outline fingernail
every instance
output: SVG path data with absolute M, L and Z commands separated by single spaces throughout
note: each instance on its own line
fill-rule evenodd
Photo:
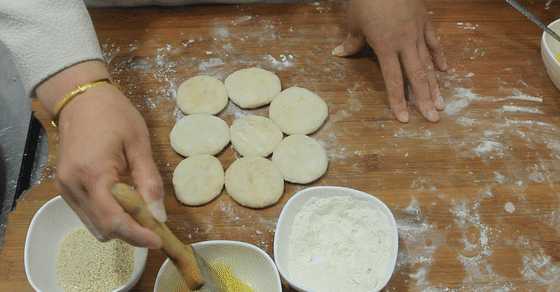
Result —
M 163 223 L 167 220 L 167 216 L 165 208 L 163 201 L 163 199 L 159 199 L 161 200 L 155 200 L 147 204 L 147 206 L 150 211 L 156 220 L 157 220 Z
M 436 107 L 440 110 L 443 110 L 445 107 L 445 105 L 443 97 L 440 95 L 438 95 L 436 99 L 436 104 L 435 102 Z
M 343 45 L 340 45 L 338 46 L 332 50 L 332 55 L 337 56 L 342 56 L 344 52 L 344 48 Z
M 433 110 L 428 111 L 426 118 L 430 121 L 435 122 L 439 120 L 439 115 L 436 111 L 432 109 Z
M 404 123 L 408 123 L 409 121 L 409 115 L 407 111 L 402 111 L 404 112 L 400 112 L 397 117 L 400 122 Z
M 93 236 L 99 241 L 103 242 L 108 240 L 108 237 L 104 235 L 98 230 L 94 227 L 88 227 L 88 229 Z
M 102 234 L 92 223 L 87 217 L 84 217 L 80 219 L 82 220 L 82 221 L 91 234 L 99 241 L 106 241 L 107 239 L 107 237 Z

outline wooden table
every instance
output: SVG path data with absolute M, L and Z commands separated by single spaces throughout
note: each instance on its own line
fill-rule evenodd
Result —
M 345 37 L 343 4 L 330 2 L 283 5 L 212 6 L 165 9 L 161 8 L 92 10 L 93 19 L 114 76 L 144 115 L 150 128 L 155 157 L 166 184 L 169 224 L 184 242 L 214 239 L 242 240 L 256 244 L 272 255 L 272 239 L 276 221 L 283 205 L 292 194 L 303 187 L 289 184 L 280 204 L 264 210 L 251 210 L 237 205 L 225 194 L 206 206 L 197 208 L 182 207 L 174 198 L 171 185 L 172 170 L 182 158 L 169 147 L 168 134 L 176 119 L 173 97 L 177 84 L 189 77 L 203 73 L 223 78 L 236 69 L 257 65 L 277 72 L 286 87 L 297 85 L 316 91 L 329 103 L 330 115 L 327 124 L 314 136 L 325 144 L 330 156 L 329 172 L 314 185 L 348 186 L 374 194 L 390 206 L 399 222 L 400 250 L 397 268 L 386 290 L 424 290 L 430 288 L 544 290 L 560 286 L 560 215 L 559 208 L 560 152 L 560 129 L 558 93 L 547 76 L 540 57 L 540 30 L 500 1 L 428 1 L 453 71 L 441 76 L 449 106 L 440 123 L 430 124 L 415 114 L 407 125 L 395 122 L 388 108 L 381 74 L 371 53 L 348 59 L 331 58 L 330 51 Z M 23 268 L 23 250 L 25 234 L 32 215 L 48 199 L 57 194 L 52 182 L 56 149 L 56 133 L 49 127 L 50 165 L 45 174 L 45 182 L 27 192 L 10 218 L 0 262 L 0 291 L 29 291 Z M 136 290 L 151 291 L 157 271 L 164 258 L 161 252 L 150 252 L 147 268 Z M 555 2 L 548 11 L 542 1 L 529 6 L 548 22 L 560 13 L 560 6 Z M 243 112 L 231 105 L 220 116 L 229 123 Z M 230 147 L 219 156 L 226 168 L 236 157 Z M 42 122 L 47 122 L 41 110 L 36 107 Z M 266 108 L 254 112 L 266 115 Z

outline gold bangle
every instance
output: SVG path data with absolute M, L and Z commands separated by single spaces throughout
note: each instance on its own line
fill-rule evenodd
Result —
M 95 87 L 106 83 L 111 85 L 111 81 L 106 78 L 91 82 L 80 85 L 75 89 L 63 96 L 63 98 L 56 103 L 54 110 L 54 117 L 51 124 L 55 127 L 57 127 L 59 115 L 64 107 L 77 96 L 85 92 L 90 89 Z

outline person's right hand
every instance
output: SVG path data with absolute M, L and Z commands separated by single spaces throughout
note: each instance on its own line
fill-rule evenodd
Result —
M 143 118 L 126 97 L 114 85 L 104 84 L 90 89 L 74 98 L 60 113 L 58 124 L 59 138 L 59 153 L 56 178 L 57 184 L 65 200 L 79 216 L 88 229 L 102 242 L 114 238 L 120 238 L 135 246 L 157 248 L 161 247 L 161 240 L 156 234 L 140 225 L 124 212 L 112 195 L 111 188 L 124 175 L 129 173 L 136 186 L 155 218 L 162 222 L 167 220 L 163 202 L 163 187 L 161 178 L 152 156 L 149 134 Z M 67 69 L 45 82 L 36 91 L 46 109 L 53 104 L 55 99 L 72 90 L 77 85 L 108 77 L 104 65 L 98 62 L 87 62 Z M 98 72 L 96 77 L 92 77 L 92 72 Z
M 367 42 L 376 52 L 383 74 L 391 108 L 397 119 L 402 122 L 408 122 L 409 116 L 405 94 L 405 79 L 410 84 L 412 92 L 416 99 L 416 106 L 425 118 L 430 121 L 435 122 L 439 120 L 438 110 L 443 110 L 445 105 L 439 87 L 435 72 L 435 67 L 443 71 L 447 70 L 447 65 L 439 42 L 424 4 L 423 0 L 352 0 L 348 14 L 349 28 L 350 32 L 345 42 L 333 50 L 333 54 L 341 57 L 353 55 L 361 50 Z

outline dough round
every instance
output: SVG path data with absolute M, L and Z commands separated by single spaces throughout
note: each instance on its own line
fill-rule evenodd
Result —
M 244 206 L 252 208 L 263 208 L 275 204 L 280 198 L 284 191 L 284 181 L 280 172 L 270 160 L 260 157 L 243 157 L 232 163 L 225 173 L 225 184 L 227 192 L 235 201 Z
M 328 166 L 328 158 L 326 152 L 322 146 L 314 139 L 304 135 L 293 135 L 284 139 L 275 150 L 272 157 L 272 161 L 282 173 L 285 180 L 294 183 L 305 184 L 314 181 L 324 175 Z
M 266 157 L 271 154 L 281 141 L 284 136 L 276 124 L 266 117 L 252 115 L 248 115 L 234 121 L 230 129 L 231 141 L 235 149 L 243 156 L 255 156 Z
M 220 152 L 230 141 L 229 128 L 225 122 L 219 118 L 214 116 L 202 114 L 196 114 L 183 117 L 177 122 L 170 133 L 170 142 L 173 149 L 178 153 L 184 156 L 189 156 L 205 154 L 214 155 Z
M 225 81 L 225 85 L 228 94 L 232 101 L 240 107 L 246 109 L 256 108 L 270 103 L 281 90 L 281 83 L 279 77 L 274 73 L 258 68 L 240 69 L 228 76 Z
M 306 89 L 298 87 L 291 87 L 281 92 L 271 103 L 269 111 L 269 116 L 281 129 L 285 133 L 289 135 L 300 134 L 310 134 L 318 130 L 325 121 L 328 115 L 328 108 L 326 103 L 316 94 Z
M 177 103 L 179 108 L 186 114 L 216 114 L 223 110 L 226 106 L 228 101 L 228 96 L 224 84 L 219 80 L 213 77 L 202 75 L 188 79 L 179 86 L 177 94 Z
M 192 206 L 197 206 L 205 204 L 211 201 L 221 193 L 225 181 L 224 171 L 220 162 L 217 158 L 209 155 L 200 155 L 187 158 L 180 162 L 173 173 L 173 183 L 177 199 L 184 204 Z

